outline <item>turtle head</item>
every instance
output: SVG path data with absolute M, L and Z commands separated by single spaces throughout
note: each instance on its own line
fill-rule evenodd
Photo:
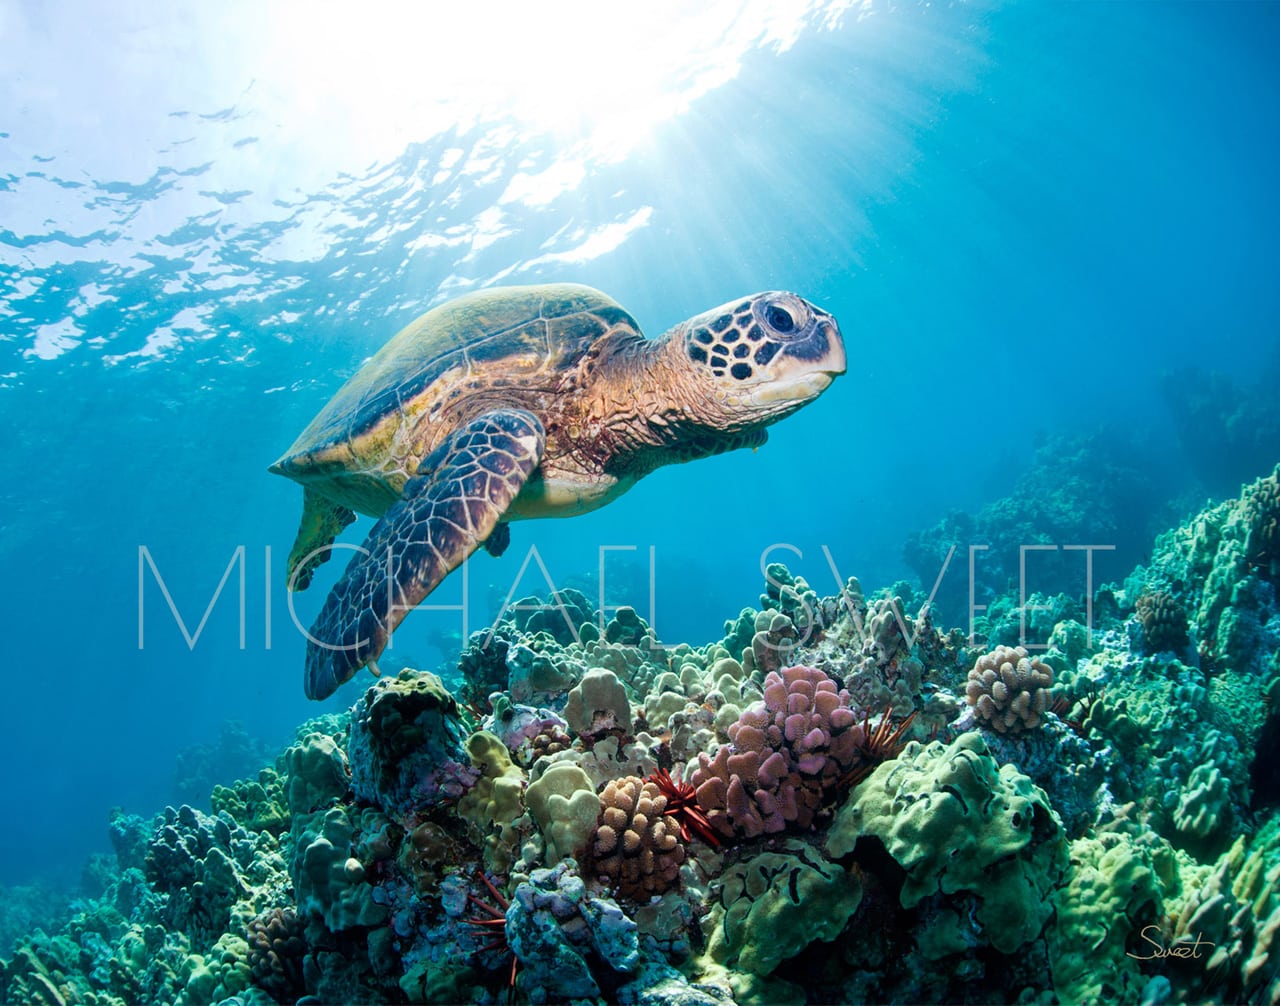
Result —
M 682 349 L 694 372 L 696 386 L 705 389 L 710 403 L 723 414 L 721 422 L 736 428 L 761 427 L 790 414 L 822 393 L 846 368 L 845 348 L 837 323 L 831 315 L 791 292 L 769 291 L 732 302 L 688 320 L 683 326 Z

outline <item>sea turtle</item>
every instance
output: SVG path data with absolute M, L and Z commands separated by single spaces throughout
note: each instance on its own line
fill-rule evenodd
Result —
M 304 589 L 333 549 L 335 537 L 359 512 L 380 518 L 332 590 L 309 633 L 305 678 L 306 695 L 321 700 L 379 656 L 398 623 L 481 544 L 497 555 L 509 539 L 509 520 L 585 513 L 611 501 L 656 467 L 764 443 L 766 426 L 810 402 L 846 369 L 844 345 L 834 317 L 790 292 L 764 292 L 731 302 L 683 322 L 655 341 L 644 337 L 632 317 L 613 299 L 585 285 L 556 284 L 488 289 L 434 307 L 401 330 L 336 393 L 271 470 L 304 485 L 303 518 L 287 564 L 290 590 Z

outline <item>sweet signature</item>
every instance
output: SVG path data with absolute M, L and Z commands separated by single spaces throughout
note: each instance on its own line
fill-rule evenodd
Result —
M 1161 932 L 1157 925 L 1147 925 L 1141 931 L 1139 936 L 1154 948 L 1150 954 L 1142 955 L 1126 952 L 1126 956 L 1140 960 L 1149 960 L 1167 958 L 1192 959 L 1200 959 L 1199 948 L 1204 947 L 1214 948 L 1214 943 L 1202 940 L 1202 934 L 1197 933 L 1193 942 L 1188 942 L 1191 937 L 1185 937 L 1167 946 L 1159 939 Z M 1148 931 L 1154 931 L 1156 938 L 1148 935 Z

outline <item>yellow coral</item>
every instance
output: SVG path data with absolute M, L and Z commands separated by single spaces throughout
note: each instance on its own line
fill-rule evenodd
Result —
M 575 855 L 585 848 L 596 826 L 600 811 L 600 803 L 590 779 L 582 768 L 570 762 L 555 762 L 531 782 L 526 792 L 526 803 L 545 840 L 546 846 L 546 865 L 550 867 L 564 858 Z
M 507 873 L 518 848 L 520 836 L 514 822 L 524 815 L 524 791 L 526 778 L 523 770 L 511 760 L 509 752 L 500 738 L 487 731 L 480 731 L 467 738 L 466 747 L 472 761 L 483 772 L 482 776 L 458 804 L 459 815 L 468 822 L 475 836 L 483 843 L 486 865 L 492 872 Z

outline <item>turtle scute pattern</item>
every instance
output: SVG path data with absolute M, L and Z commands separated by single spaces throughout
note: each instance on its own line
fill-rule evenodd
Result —
M 521 410 L 504 410 L 487 414 L 464 426 L 423 461 L 420 474 L 406 484 L 404 493 L 372 530 L 366 544 L 369 562 L 353 562 L 330 594 L 310 631 L 314 641 L 308 647 L 306 674 L 307 696 L 322 700 L 382 651 L 392 631 L 409 611 L 490 534 L 541 459 L 546 440 L 542 426 L 532 414 Z

